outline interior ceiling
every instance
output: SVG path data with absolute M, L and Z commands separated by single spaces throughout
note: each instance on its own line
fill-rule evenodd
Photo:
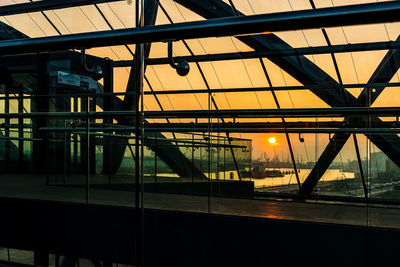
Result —
M 376 80 L 376 72 L 389 54 L 387 50 L 329 54 L 307 55 L 301 60 L 308 66 L 295 66 L 297 74 L 293 72 L 293 61 L 286 59 L 281 62 L 266 58 L 190 63 L 191 71 L 187 76 L 181 77 L 167 64 L 146 66 L 144 90 L 149 91 L 200 89 L 205 93 L 189 94 L 145 95 L 144 100 L 145 110 L 195 110 L 218 109 L 275 109 L 279 103 L 280 108 L 323 108 L 337 106 L 339 102 L 347 102 L 342 98 L 332 102 L 321 98 L 316 90 L 281 90 L 275 92 L 276 100 L 271 91 L 217 93 L 212 95 L 214 104 L 209 105 L 208 89 L 289 86 L 300 86 L 310 84 L 299 76 L 299 72 L 309 72 L 313 84 L 323 84 L 323 79 L 317 80 L 322 76 L 327 77 L 328 84 L 362 84 Z M 113 1 L 103 3 L 0 17 L 0 21 L 31 37 L 52 36 L 135 27 L 135 4 L 130 1 Z M 278 37 L 279 42 L 294 48 L 363 43 L 397 40 L 400 35 L 400 23 L 387 23 L 370 25 L 342 27 L 273 33 L 268 35 Z M 361 0 L 204 0 L 204 5 L 215 5 L 217 12 L 216 2 L 229 8 L 229 15 L 247 15 L 286 12 L 308 9 L 319 8 L 377 2 Z M 203 55 L 253 51 L 251 37 L 219 37 L 174 42 L 174 56 Z M 156 25 L 193 21 L 206 19 L 204 15 L 188 9 L 188 1 L 174 0 L 159 0 Z M 119 46 L 90 49 L 88 53 L 101 57 L 106 57 L 116 60 L 131 60 L 135 49 L 134 45 Z M 385 107 L 398 106 L 397 100 L 400 96 L 398 87 L 389 87 L 384 89 L 372 104 L 372 107 Z M 129 78 L 130 68 L 126 67 L 114 68 L 114 92 L 125 92 Z M 152 43 L 149 58 L 167 58 L 167 43 Z M 362 99 L 364 87 L 348 88 L 345 93 L 355 103 Z M 238 119 L 237 122 L 280 122 L 280 119 Z M 9 5 L 31 2 L 23 0 L 2 0 L 0 5 Z M 307 146 L 324 147 L 330 140 L 318 142 L 307 141 Z M 400 82 L 396 66 L 395 73 L 385 82 Z M 290 135 L 298 152 L 300 144 L 296 136 Z M 249 135 L 245 135 L 256 144 L 262 139 Z M 277 134 L 278 142 L 285 143 L 285 138 Z M 190 122 L 190 119 L 178 119 L 173 122 Z M 319 121 L 337 121 L 338 119 L 324 118 Z M 316 149 L 314 159 L 322 152 Z M 301 121 L 316 121 L 313 119 L 301 119 Z M 341 90 L 333 87 L 324 91 L 335 90 Z M 299 119 L 288 119 L 287 121 L 293 122 Z M 383 150 L 391 150 L 382 146 Z M 153 123 L 158 120 L 148 120 Z M 291 68 L 286 67 L 291 64 Z
M 207 89 L 267 87 L 272 86 L 298 86 L 303 84 L 285 70 L 268 59 L 264 57 L 262 60 L 270 80 L 269 82 L 258 59 L 248 59 L 192 63 L 190 73 L 185 77 L 178 76 L 168 64 L 147 66 L 146 73 L 145 91 L 153 91 L 189 89 L 204 89 L 204 94 L 190 94 L 158 95 L 156 100 L 155 95 L 145 95 L 145 110 L 201 110 L 208 109 L 208 98 Z M 134 27 L 135 15 L 135 4 L 130 1 L 113 1 L 113 2 L 74 7 L 0 17 L 0 20 L 30 37 L 39 37 L 98 31 Z M 328 41 L 333 45 L 396 40 L 400 34 L 400 23 L 395 23 L 331 28 L 326 29 L 326 37 L 321 29 L 273 33 L 293 48 L 329 45 Z M 367 83 L 387 51 L 366 51 L 364 52 L 338 53 L 334 55 L 338 65 L 336 71 L 331 54 L 309 55 L 305 56 L 320 70 L 339 82 L 338 73 L 343 84 L 354 84 Z M 241 14 L 248 15 L 311 9 L 313 2 L 317 8 L 377 2 L 376 1 L 334 0 L 232 0 L 223 2 Z M 201 55 L 220 53 L 254 51 L 251 47 L 234 36 L 181 41 L 174 43 L 174 56 Z M 272 109 L 277 107 L 271 91 L 243 92 L 219 93 L 213 95 L 215 105 L 211 109 Z M 323 108 L 331 106 L 309 90 L 289 90 L 275 92 L 280 108 Z M 156 25 L 201 20 L 206 19 L 173 0 L 160 0 L 156 21 Z M 131 60 L 135 45 L 119 46 L 90 49 L 87 53 L 116 60 Z M 397 86 L 385 89 L 372 106 L 397 106 L 396 100 L 400 95 Z M 130 70 L 126 67 L 114 69 L 114 92 L 125 92 Z M 167 43 L 152 43 L 149 58 L 167 57 Z M 29 0 L 2 0 L 0 5 L 11 5 L 19 3 L 29 3 Z M 363 88 L 347 88 L 354 97 L 358 97 Z M 399 82 L 399 76 L 397 72 L 390 82 Z
M 135 5 L 129 1 L 112 2 L 7 16 L 0 17 L 1 21 L 13 27 L 30 37 L 40 37 L 134 27 L 135 15 Z M 206 94 L 207 84 L 211 89 L 222 88 L 264 87 L 269 86 L 258 58 L 209 62 L 191 63 L 191 70 L 188 76 L 180 77 L 168 64 L 147 66 L 145 90 L 149 90 L 149 83 L 153 90 L 204 89 Z M 326 30 L 331 45 L 396 40 L 400 33 L 400 25 L 396 23 L 385 24 L 332 28 Z M 355 84 L 367 82 L 387 51 L 368 51 L 364 52 L 340 53 L 335 55 L 343 84 Z M 188 46 L 194 55 L 234 52 L 252 51 L 253 49 L 234 37 L 222 37 L 220 38 L 206 38 L 186 41 L 187 47 L 181 40 L 174 45 L 174 56 L 191 55 Z M 309 9 L 313 8 L 309 0 L 233 0 L 232 2 L 237 11 L 246 15 L 269 13 Z M 264 108 L 276 108 L 275 103 L 270 92 L 217 93 L 214 97 L 219 109 Z M 164 110 L 208 109 L 208 94 L 167 95 L 157 96 Z M 163 9 L 158 9 L 156 25 L 163 24 L 202 20 L 201 16 L 171 0 L 160 0 Z M 276 93 L 281 108 L 305 108 L 330 106 L 309 91 L 281 91 Z M 275 33 L 278 37 L 294 48 L 328 45 L 321 29 Z M 296 79 L 268 59 L 263 58 L 272 86 L 289 86 L 302 85 Z M 130 51 L 134 51 L 134 46 L 116 46 L 91 49 L 89 53 L 97 56 L 108 57 L 114 60 L 132 60 Z M 338 76 L 330 54 L 305 56 L 313 63 L 338 82 Z M 396 106 L 395 100 L 400 96 L 398 88 L 392 87 L 380 96 L 373 106 Z M 125 91 L 130 69 L 125 67 L 115 69 L 114 89 L 117 93 Z M 376 2 L 377 1 L 331 0 L 314 0 L 316 8 Z M 167 57 L 166 43 L 153 43 L 149 58 Z M 153 96 L 147 96 L 145 105 L 147 110 L 159 110 L 160 108 Z M 12 0 L 2 0 L 0 5 L 10 5 L 30 1 Z M 363 88 L 351 88 L 349 92 L 357 98 Z M 396 73 L 391 82 L 399 82 L 399 77 Z M 205 79 L 201 76 L 203 71 Z

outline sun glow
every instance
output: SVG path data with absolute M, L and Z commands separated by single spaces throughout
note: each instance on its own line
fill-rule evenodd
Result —
M 270 137 L 268 140 L 269 143 L 271 144 L 275 144 L 276 142 L 276 138 L 274 137 Z

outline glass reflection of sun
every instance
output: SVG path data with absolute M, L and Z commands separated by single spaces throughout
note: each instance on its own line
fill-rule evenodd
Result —
M 276 142 L 276 138 L 274 137 L 270 137 L 268 140 L 269 143 L 271 144 L 275 144 Z

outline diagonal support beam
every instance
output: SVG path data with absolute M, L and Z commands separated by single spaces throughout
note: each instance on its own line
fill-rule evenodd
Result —
M 333 139 L 329 141 L 327 146 L 303 184 L 302 191 L 303 194 L 310 194 L 313 190 L 320 179 L 334 159 L 339 154 L 340 150 L 332 150 L 333 147 L 343 147 L 350 136 L 349 134 L 341 135 L 335 134 Z M 400 67 L 400 50 L 390 50 L 385 56 L 372 75 L 368 82 L 370 83 L 381 82 L 389 82 L 397 72 Z M 372 135 L 366 135 L 370 140 L 394 162 L 400 166 L 400 145 L 400 138 L 396 135 Z M 374 91 L 372 92 L 371 88 L 364 88 L 357 100 L 354 106 L 370 106 L 378 97 L 383 91 L 385 87 L 376 87 Z M 357 119 L 352 119 L 353 122 L 364 124 L 363 126 L 367 126 L 368 121 L 361 117 L 358 122 Z M 374 123 L 382 121 L 376 117 L 371 118 Z M 400 40 L 400 35 L 396 40 Z
M 176 146 L 168 140 L 160 133 L 146 133 L 146 137 L 152 137 L 147 139 L 145 145 L 151 149 L 169 166 L 180 176 L 189 176 L 188 173 L 192 173 L 191 161 L 184 156 Z M 112 153 L 109 158 L 105 158 L 103 166 L 103 171 L 106 173 L 110 172 L 115 173 L 118 169 L 122 161 L 126 149 L 127 141 L 123 140 L 119 137 L 111 137 Z M 30 37 L 0 21 L 0 40 L 4 40 L 25 39 Z M 111 101 L 113 102 L 111 106 L 116 110 L 134 110 L 135 104 L 135 95 L 129 94 L 123 101 L 117 97 L 113 97 Z M 148 26 L 154 24 L 158 8 L 157 4 L 155 0 L 146 0 L 146 11 L 145 22 Z M 127 87 L 127 92 L 135 92 L 133 71 L 131 71 L 130 78 Z M 206 178 L 202 172 L 197 168 L 193 168 L 193 177 L 205 179 Z M 120 120 L 119 118 L 118 123 L 125 125 L 134 125 L 134 120 L 130 119 Z M 103 97 L 98 97 L 96 100 L 98 106 L 104 110 L 105 106 Z M 14 143 L 8 140 L 4 142 L 10 142 L 10 149 L 14 151 L 16 149 Z M 147 58 L 150 50 L 150 45 L 147 45 L 146 52 Z M 157 145 L 153 140 L 158 138 Z M 127 136 L 131 134 L 131 132 L 125 132 Z M 158 145 L 162 143 L 162 147 Z M 91 3 L 97 3 L 92 1 L 91 1 Z
M 336 81 L 304 56 L 285 56 L 283 57 L 268 57 L 270 60 L 283 69 L 300 82 L 305 85 L 339 85 Z M 218 0 L 212 1 L 176 0 L 174 1 L 208 19 L 222 17 L 235 16 L 234 12 L 230 6 L 222 1 Z M 238 36 L 237 38 L 251 47 L 256 50 L 270 50 L 289 49 L 292 47 L 286 43 L 274 34 L 268 34 L 266 35 L 244 36 Z M 328 104 L 335 107 L 349 106 L 356 106 L 360 104 L 356 98 L 347 91 L 339 90 L 317 90 L 309 89 L 316 95 Z M 370 139 L 397 164 L 400 166 L 400 156 L 393 144 L 400 143 L 400 138 L 393 136 L 389 139 L 385 136 L 375 135 Z M 339 153 L 340 149 L 348 138 L 344 135 L 333 138 L 331 142 L 338 142 L 330 145 L 329 148 L 336 148 L 335 153 L 329 152 L 323 153 L 324 157 L 330 164 L 329 160 Z M 309 184 L 305 192 L 311 192 L 314 187 L 326 170 L 316 166 L 314 174 L 306 179 L 306 185 Z M 387 68 L 386 64 L 382 63 L 371 79 L 374 80 L 383 80 L 380 79 Z M 393 52 L 386 56 L 384 61 L 389 60 L 396 62 L 397 54 Z M 376 94 L 376 98 L 384 88 L 381 88 L 380 92 Z M 392 68 L 393 71 L 398 68 Z M 377 74 L 382 71 L 381 75 Z
M 188 177 L 192 174 L 195 178 L 206 179 L 205 175 L 199 169 L 192 165 L 191 161 L 180 151 L 178 147 L 160 133 L 153 133 L 145 132 L 145 137 L 151 137 L 146 139 L 145 145 L 147 146 L 164 162 L 181 177 Z M 136 68 L 132 66 L 126 90 L 127 94 L 123 101 L 116 97 L 113 98 L 113 106 L 115 110 L 135 110 L 135 107 L 140 103 L 137 103 L 136 90 Z M 112 144 L 112 154 L 108 161 L 103 164 L 103 171 L 114 173 L 119 169 L 123 159 L 127 145 L 127 140 L 123 140 L 119 137 L 109 137 L 110 141 L 108 144 Z M 145 16 L 144 14 L 145 25 L 154 25 L 157 16 L 158 4 L 156 0 L 146 0 L 145 5 Z M 131 119 L 118 119 L 118 123 L 122 125 L 135 125 L 135 120 Z M 147 60 L 149 56 L 151 44 L 148 43 L 144 45 L 144 56 Z M 126 132 L 122 134 L 129 136 L 131 132 Z M 103 98 L 99 98 L 100 104 Z
M 115 173 L 119 168 L 121 164 L 124 157 L 125 152 L 127 145 L 127 141 L 117 137 L 108 137 L 107 145 L 110 146 L 110 150 L 112 147 L 112 152 L 106 154 L 111 154 L 103 164 L 103 171 L 107 173 L 108 172 Z M 112 106 L 114 110 L 128 110 L 133 111 L 138 104 L 136 101 L 136 76 L 135 63 L 131 68 L 127 85 L 126 92 L 131 93 L 125 96 L 124 100 L 114 97 L 112 100 L 113 104 Z M 157 16 L 157 12 L 158 8 L 155 0 L 146 0 L 145 4 L 144 23 L 146 25 L 154 25 Z M 122 119 L 122 118 L 118 120 L 118 124 L 135 125 L 135 120 L 129 119 Z M 148 58 L 149 53 L 151 44 L 145 44 L 144 51 L 144 57 Z M 124 132 L 123 135 L 129 136 L 132 132 Z
M 395 49 L 387 52 L 387 53 L 372 75 L 368 82 L 378 83 L 383 82 L 390 82 L 391 80 L 397 72 L 399 68 L 400 64 L 400 49 Z M 364 88 L 357 100 L 358 104 L 361 106 L 371 106 L 383 91 L 386 87 L 375 87 L 373 92 L 368 88 Z M 400 36 L 395 40 L 400 42 Z
M 191 160 L 187 159 L 172 141 L 165 138 L 167 137 L 157 132 L 145 132 L 146 141 L 145 145 L 155 152 L 157 156 L 181 177 L 190 177 L 193 171 L 193 177 L 202 179 L 206 179 L 206 178 L 202 171 L 193 166 L 193 170 Z M 109 172 L 114 173 L 118 170 L 122 161 L 127 145 L 126 141 L 119 137 L 111 137 L 113 141 L 111 141 L 112 145 L 112 158 L 108 163 L 104 163 L 103 169 L 105 173 Z M 122 110 L 123 101 L 115 96 L 113 99 L 113 106 L 115 110 Z M 122 125 L 134 125 L 135 120 L 129 119 L 119 119 L 118 123 Z M 96 99 L 96 104 L 101 108 L 103 108 L 103 99 L 100 97 Z M 129 136 L 132 132 L 121 132 L 121 134 Z M 145 127 L 150 124 L 145 121 Z M 110 166 L 106 164 L 112 164 Z
M 344 146 L 351 134 L 343 133 L 339 133 L 334 135 L 321 155 L 317 163 L 312 170 L 305 181 L 304 181 L 302 186 L 301 193 L 305 194 L 309 194 L 313 190 L 320 179 L 329 167 L 331 163 Z
M 273 57 L 272 56 L 267 58 L 290 74 L 293 77 L 304 85 L 334 85 L 338 86 L 337 82 L 312 62 L 303 56 L 295 56 Z M 207 19 L 235 16 L 234 12 L 230 6 L 223 1 L 217 0 L 211 2 L 207 1 L 181 0 L 173 0 L 176 2 Z M 235 37 L 257 51 L 289 49 L 293 48 L 274 34 L 269 34 L 246 36 L 241 36 Z M 311 89 L 311 91 L 327 103 L 333 103 L 334 106 L 345 106 L 343 95 L 340 90 L 316 89 Z M 355 101 L 356 100 L 354 96 L 347 92 L 346 97 L 351 100 Z M 240 13 L 239 15 L 244 15 Z

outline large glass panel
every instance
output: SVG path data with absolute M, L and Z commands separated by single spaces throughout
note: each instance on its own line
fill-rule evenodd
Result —
M 81 54 L 73 51 L 40 54 L 27 54 L 19 56 L 9 56 L 2 64 L 2 72 L 6 73 L 8 81 L 2 85 L 1 103 L 2 107 L 2 167 L 1 196 L 76 202 L 84 202 L 88 201 L 87 187 L 88 183 L 88 174 L 95 171 L 95 150 L 96 140 L 95 135 L 88 131 L 95 123 L 94 118 L 88 116 L 89 112 L 96 112 L 96 98 L 88 95 L 95 94 L 100 85 L 96 81 L 81 70 Z M 103 70 L 107 60 L 90 58 L 89 63 L 101 62 Z
M 397 40 L 400 32 L 398 23 L 389 23 L 270 33 L 184 40 L 166 40 L 162 42 L 143 44 L 143 58 L 134 61 L 135 44 L 93 48 L 85 50 L 86 64 L 79 50 L 2 57 L 0 68 L 2 73 L 0 93 L 0 151 L 1 170 L 0 191 L 1 196 L 127 206 L 134 206 L 137 191 L 144 190 L 143 203 L 146 208 L 218 213 L 262 217 L 396 227 L 400 168 L 398 160 L 398 115 L 396 110 L 388 115 L 386 108 L 398 108 L 398 62 L 388 49 L 329 54 L 282 56 L 240 59 L 241 52 L 367 43 Z M 4 16 L 0 18 L 5 36 L 12 39 L 41 37 L 131 28 L 136 26 L 135 6 L 130 0 L 104 3 Z M 155 1 L 154 12 L 146 9 L 145 14 L 155 16 L 145 22 L 160 25 L 201 20 L 239 14 L 250 15 L 312 9 L 312 1 L 317 8 L 374 2 L 369 0 L 261 1 L 223 1 L 224 10 L 213 10 L 215 3 L 209 2 L 211 9 L 200 15 L 186 3 L 179 4 L 171 0 Z M 188 75 L 180 75 L 168 56 L 168 41 L 173 43 L 172 58 L 190 56 Z M 136 98 L 142 79 L 135 64 L 139 61 L 149 65 L 143 66 L 143 96 Z M 136 108 L 145 113 L 142 129 L 137 128 Z M 235 59 L 213 58 L 214 54 L 237 53 Z M 103 70 L 101 77 L 90 72 L 90 68 L 97 66 Z M 114 62 L 132 59 L 124 67 L 114 67 Z M 373 114 L 369 107 L 382 108 L 382 114 Z M 208 61 L 196 62 L 198 55 L 210 57 Z M 337 113 L 328 116 L 323 112 L 338 108 Z M 277 210 L 271 210 L 271 199 L 276 200 Z M 12 1 L 2 1 L 0 5 L 10 5 Z M 275 115 L 281 108 L 285 114 Z M 390 204 L 390 212 L 383 209 Z M 365 83 L 381 83 L 372 86 Z

